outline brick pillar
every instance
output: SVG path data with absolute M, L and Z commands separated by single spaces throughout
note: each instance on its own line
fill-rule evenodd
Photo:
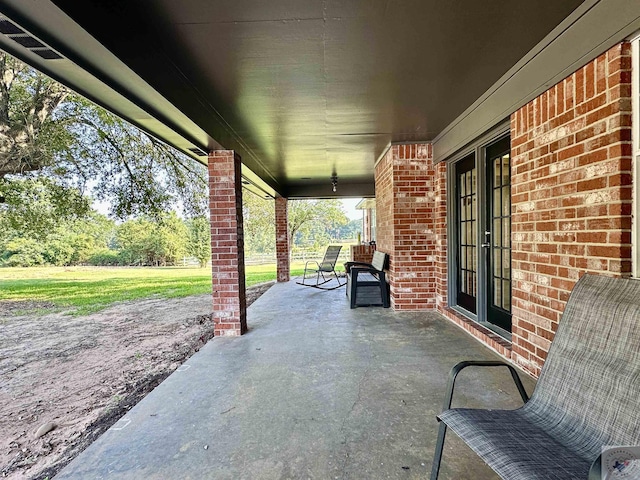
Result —
M 389 277 L 392 307 L 397 310 L 420 310 L 436 308 L 436 283 L 439 266 L 439 251 L 442 247 L 441 228 L 437 221 L 441 205 L 440 196 L 440 183 L 436 173 L 443 171 L 443 167 L 436 168 L 433 164 L 431 144 L 414 144 L 410 145 L 393 145 L 377 165 L 375 171 L 376 195 L 377 249 L 390 255 Z
M 233 151 L 221 150 L 211 152 L 208 159 L 209 187 L 209 198 L 211 235 L 214 334 L 216 336 L 238 336 L 247 332 L 244 251 L 241 173 L 241 158 Z
M 277 275 L 277 282 L 288 282 L 290 278 L 289 238 L 288 233 L 288 202 L 287 198 L 277 196 L 275 199 L 275 214 L 276 236 Z

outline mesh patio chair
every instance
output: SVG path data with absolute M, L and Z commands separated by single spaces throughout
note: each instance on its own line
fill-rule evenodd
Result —
M 600 478 L 601 471 L 611 470 L 612 464 L 600 464 L 600 455 L 604 446 L 640 446 L 640 320 L 640 280 L 588 275 L 582 277 L 573 289 L 533 394 L 529 400 L 515 370 L 510 364 L 496 361 L 467 361 L 456 365 L 451 372 L 443 411 L 438 417 L 441 423 L 433 462 L 431 480 L 437 480 L 446 430 L 451 429 L 503 479 L 520 480 L 582 480 Z M 450 408 L 456 377 L 461 370 L 469 366 L 508 367 L 525 404 L 517 410 Z M 630 475 L 609 478 L 640 478 Z
M 307 286 L 324 290 L 333 290 L 344 286 L 346 282 L 341 282 L 335 270 L 335 266 L 342 246 L 338 245 L 328 246 L 321 264 L 313 260 L 306 262 L 304 271 L 302 281 L 296 283 L 300 285 Z M 332 280 L 334 277 L 339 284 L 331 287 L 322 287 Z M 312 267 L 314 263 L 317 268 Z

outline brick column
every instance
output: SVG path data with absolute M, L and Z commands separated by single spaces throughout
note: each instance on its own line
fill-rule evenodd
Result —
M 214 336 L 238 336 L 247 332 L 244 251 L 241 173 L 241 158 L 233 151 L 221 150 L 211 152 L 208 159 L 209 187 L 209 198 L 211 235 L 213 302 Z
M 437 167 L 433 165 L 431 144 L 412 144 L 408 145 L 393 145 L 376 166 L 375 172 L 376 194 L 377 250 L 390 254 L 389 277 L 392 307 L 396 310 L 424 310 L 436 308 L 436 287 L 437 273 L 441 270 L 439 250 L 443 248 L 442 233 L 441 220 L 441 185 L 436 173 L 445 171 L 443 167 Z
M 290 278 L 289 238 L 288 233 L 288 202 L 287 198 L 277 196 L 275 199 L 275 214 L 276 236 L 277 275 L 277 282 L 288 282 Z

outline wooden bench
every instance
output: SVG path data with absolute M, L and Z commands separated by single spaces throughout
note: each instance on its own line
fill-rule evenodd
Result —
M 451 429 L 503 479 L 542 480 L 560 480 L 600 478 L 600 456 L 604 446 L 640 446 L 640 280 L 585 275 L 579 280 L 570 296 L 533 394 L 529 401 L 514 368 L 505 362 L 463 362 L 452 369 L 443 413 L 438 416 L 440 427 L 430 479 L 437 480 L 447 426 Z M 471 366 L 499 366 L 509 368 L 525 403 L 522 408 L 511 410 L 450 408 L 456 377 L 461 370 Z M 606 453 L 602 458 L 604 472 L 612 469 Z
M 350 301 L 350 307 L 379 305 L 385 308 L 389 308 L 389 289 L 384 271 L 387 261 L 387 254 L 377 251 L 373 255 L 372 264 L 360 262 L 345 262 L 345 269 L 347 276 L 347 285 L 346 294 Z

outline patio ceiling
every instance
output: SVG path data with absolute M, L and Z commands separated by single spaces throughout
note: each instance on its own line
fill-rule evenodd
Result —
M 103 2 L 70 0 L 0 0 L 0 10 L 10 21 L 60 54 L 62 58 L 48 59 L 16 42 L 16 36 L 0 35 L 0 46 L 203 162 L 202 152 L 221 147 L 241 153 L 246 181 L 266 193 L 291 197 L 372 196 L 374 164 L 391 142 L 416 142 L 437 140 L 470 112 L 486 92 L 513 74 L 542 42 L 551 43 L 585 14 L 597 15 L 597 7 L 617 1 L 543 0 L 444 1 L 430 0 L 112 0 Z M 339 179 L 336 195 L 331 192 L 330 177 L 335 173 Z M 521 103 L 537 84 L 509 101 Z M 589 45 L 567 60 L 594 53 Z M 537 82 L 542 84 L 562 70 L 561 65 Z M 619 24 L 628 12 L 611 11 Z M 509 115 L 494 108 L 491 116 Z M 602 46 L 604 39 L 591 42 Z

